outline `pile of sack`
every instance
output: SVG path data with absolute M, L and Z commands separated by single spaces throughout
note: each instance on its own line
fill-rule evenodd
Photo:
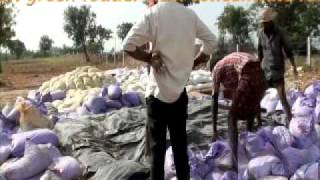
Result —
M 132 107 L 140 105 L 144 102 L 143 96 L 148 78 L 147 72 L 146 68 L 142 69 L 131 69 L 124 68 L 111 70 L 103 72 L 94 67 L 84 66 L 62 75 L 53 78 L 45 83 L 37 90 L 30 91 L 28 95 L 28 99 L 36 104 L 41 104 L 40 108 L 44 111 L 46 111 L 46 105 L 50 104 L 58 110 L 58 112 L 64 114 L 68 113 L 84 115 L 104 113 L 124 107 Z M 17 119 L 10 117 L 18 115 L 14 112 L 7 112 L 8 107 L 4 108 L 10 119 Z M 113 93 L 109 98 L 108 93 Z
M 211 72 L 209 71 L 204 70 L 200 69 L 201 70 L 196 70 L 191 72 L 188 84 L 186 87 L 187 92 L 189 92 L 197 90 L 208 89 L 212 89 L 212 79 Z
M 121 69 L 117 69 L 113 70 L 113 72 L 117 81 L 117 82 L 121 84 L 123 90 L 127 92 L 127 91 L 131 91 L 138 92 L 142 94 L 144 94 L 145 93 L 149 78 L 148 75 L 147 68 L 137 69 L 119 68 Z
M 38 180 L 42 178 L 47 179 L 53 179 L 70 180 L 78 178 L 82 175 L 82 169 L 80 163 L 75 158 L 68 156 L 63 156 L 57 148 L 59 141 L 58 137 L 52 129 L 54 128 L 56 121 L 53 119 L 48 118 L 46 111 L 42 110 L 43 102 L 49 99 L 48 96 L 41 96 L 40 100 L 36 101 L 20 98 L 18 98 L 14 106 L 7 105 L 0 113 L 0 179 L 13 180 L 18 180 L 31 179 Z
M 85 115 L 105 113 L 125 107 L 135 107 L 144 104 L 144 98 L 142 94 L 137 92 L 131 91 L 124 92 L 119 84 L 115 84 L 113 85 L 106 85 L 101 88 L 92 88 L 87 90 L 75 89 L 70 90 L 66 91 L 58 90 L 50 92 L 44 94 L 37 91 L 30 91 L 27 98 L 27 102 L 32 104 L 44 114 L 47 114 L 47 107 L 51 105 L 57 109 L 59 114 L 71 113 L 74 115 Z M 15 122 L 19 120 L 20 115 L 19 111 L 15 105 L 7 104 L 2 110 L 2 114 L 5 118 L 11 120 L 9 121 Z
M 94 96 L 98 96 L 101 90 L 101 88 L 93 88 L 85 90 L 77 89 L 68 90 L 66 93 L 66 94 L 65 98 L 58 100 L 52 101 L 52 103 L 51 103 L 60 113 L 65 112 L 72 112 L 76 111 L 77 108 L 81 106 L 86 98 L 90 95 Z
M 294 119 L 290 122 L 289 129 L 281 126 L 275 127 L 267 127 L 260 129 L 257 133 L 253 133 L 249 136 L 244 137 L 241 141 L 242 147 L 246 153 L 248 158 L 248 165 L 242 175 L 246 179 L 251 178 L 258 179 L 265 176 L 281 176 L 289 178 L 293 180 L 304 179 L 313 179 L 311 170 L 309 168 L 314 165 L 318 166 L 320 155 L 319 143 L 320 139 L 319 133 L 320 127 L 314 123 L 311 119 L 306 119 L 302 121 Z M 315 173 L 319 173 L 319 169 L 317 169 Z M 315 172 L 313 168 L 313 174 Z
M 45 93 L 51 92 L 57 90 L 63 90 L 65 91 L 71 89 L 88 89 L 97 87 L 101 87 L 104 84 L 108 84 L 115 83 L 115 78 L 110 75 L 106 76 L 103 71 L 102 71 L 97 68 L 89 66 L 84 66 L 76 69 L 70 72 L 54 77 L 48 81 L 43 83 L 41 87 L 39 89 L 40 92 Z
M 190 171 L 190 175 L 193 180 L 232 180 L 269 179 L 289 179 L 293 180 L 310 179 L 317 179 L 320 169 L 318 168 L 320 164 L 320 148 L 319 144 L 320 138 L 320 125 L 313 125 L 306 132 L 305 123 L 292 121 L 290 125 L 298 128 L 286 128 L 282 126 L 273 127 L 269 126 L 262 128 L 256 133 L 247 132 L 241 133 L 239 137 L 238 156 L 238 174 L 227 169 L 231 167 L 231 151 L 227 142 L 223 141 L 217 141 L 210 144 L 208 151 L 188 149 Z M 171 180 L 176 179 L 176 174 L 171 146 L 166 151 L 165 168 L 165 180 Z M 310 140 L 306 144 L 303 141 L 307 136 Z
M 49 94 L 41 95 L 37 93 L 36 94 L 33 100 L 28 98 L 26 99 L 18 96 L 16 102 L 12 105 L 13 104 L 6 104 L 0 112 L 0 127 L 1 131 L 5 131 L 10 132 L 15 130 L 20 125 L 22 131 L 26 131 L 33 128 L 52 128 L 57 119 L 47 117 L 48 111 L 45 103 L 53 100 L 57 98 L 57 99 L 61 98 L 55 95 L 57 94 Z
M 36 180 L 43 179 L 53 179 L 70 180 L 80 178 L 83 170 L 80 163 L 75 158 L 68 156 L 63 156 L 56 147 L 60 144 L 57 135 L 52 130 L 46 129 L 39 129 L 25 132 L 17 133 L 10 135 L 3 132 L 0 133 L 0 179 L 13 180 L 17 180 L 32 179 Z
M 193 150 L 190 148 L 188 149 L 188 153 L 190 169 L 190 175 L 191 179 L 196 180 L 210 180 L 231 179 L 229 180 L 237 179 L 237 174 L 232 171 L 224 171 L 218 168 L 218 165 L 222 167 L 231 165 L 231 152 L 229 147 L 226 142 L 220 141 L 216 141 L 210 145 L 210 149 L 208 151 L 198 150 Z M 176 180 L 176 173 L 173 156 L 172 147 L 169 147 L 166 152 L 164 170 L 165 168 L 165 180 Z
M 123 107 L 133 107 L 141 105 L 142 101 L 142 98 L 140 94 L 136 92 L 130 92 L 122 93 L 122 88 L 118 85 L 109 85 L 111 86 L 106 86 L 102 88 L 99 96 L 89 96 L 84 102 L 82 107 L 81 107 L 80 111 L 83 112 L 87 113 L 87 111 L 92 112 L 90 113 L 96 114 L 108 112 L 114 110 L 120 109 Z
M 131 91 L 123 92 L 121 87 L 118 83 L 114 85 L 107 86 L 107 85 L 101 88 L 96 88 L 88 90 L 69 90 L 65 99 L 63 100 L 59 100 L 52 102 L 53 106 L 57 108 L 59 112 L 73 113 L 73 115 L 81 115 L 79 116 L 85 115 L 106 113 L 111 111 L 120 109 L 124 107 L 135 107 L 141 105 L 143 102 L 143 97 L 140 93 Z
M 123 91 L 133 91 L 141 93 L 145 93 L 146 89 L 149 79 L 148 75 L 147 68 L 136 69 L 120 68 L 109 71 L 105 74 L 114 74 L 115 77 L 118 83 L 121 83 Z M 201 70 L 196 70 L 191 72 L 189 80 L 187 86 L 186 85 L 187 92 L 204 89 L 211 89 L 212 87 L 212 80 L 211 73 L 210 71 L 199 69 Z
M 191 177 L 196 180 L 207 180 L 238 179 L 242 180 L 257 179 L 288 179 L 292 180 L 311 179 L 319 179 L 320 168 L 320 128 L 319 124 L 320 102 L 320 81 L 314 81 L 303 93 L 296 90 L 289 90 L 287 94 L 289 103 L 292 107 L 293 118 L 290 122 L 289 127 L 279 126 L 273 127 L 269 126 L 259 129 L 256 133 L 244 132 L 239 135 L 238 158 L 238 174 L 228 171 L 224 171 L 225 167 L 231 167 L 231 155 L 230 148 L 227 142 L 221 141 L 217 141 L 211 144 L 208 151 L 201 151 L 199 150 L 193 151 L 189 149 L 189 162 L 191 170 Z M 282 107 L 275 89 L 269 89 L 261 104 L 269 113 L 277 111 L 283 111 Z M 171 147 L 167 151 L 165 165 L 166 180 L 176 179 Z
M 318 80 L 319 81 L 314 81 L 311 85 L 306 88 L 304 92 L 299 91 L 295 89 L 289 89 L 287 92 L 287 98 L 288 102 L 291 107 L 293 112 L 298 111 L 309 111 L 310 115 L 315 115 L 317 120 L 315 121 L 318 121 L 317 117 L 319 116 L 320 106 L 320 100 L 319 96 L 320 92 L 320 81 Z M 262 108 L 266 110 L 267 114 L 271 114 L 275 112 L 282 112 L 284 111 L 281 103 L 276 89 L 272 88 L 271 88 L 266 91 L 266 94 L 262 100 L 260 104 Z M 311 101 L 316 103 L 312 105 Z M 297 112 L 300 114 L 303 112 Z M 304 112 L 302 113 L 306 113 L 308 112 Z

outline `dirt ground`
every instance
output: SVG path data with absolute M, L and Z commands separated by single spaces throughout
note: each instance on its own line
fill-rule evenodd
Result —
M 0 79 L 4 79 L 3 84 L 0 88 L 0 105 L 2 105 L 8 102 L 12 103 L 13 102 L 14 102 L 17 96 L 20 96 L 25 97 L 27 94 L 29 90 L 36 89 L 44 82 L 55 76 L 59 74 L 60 73 L 40 73 L 42 74 L 36 73 L 16 73 L 12 74 L 5 74 L 0 76 Z

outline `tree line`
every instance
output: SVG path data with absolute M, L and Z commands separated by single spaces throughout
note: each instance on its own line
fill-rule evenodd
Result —
M 24 55 L 30 55 L 33 57 L 44 57 L 56 54 L 78 53 L 80 52 L 84 53 L 86 61 L 90 61 L 89 53 L 103 53 L 104 49 L 104 43 L 113 37 L 113 33 L 111 30 L 104 27 L 96 22 L 96 14 L 87 6 L 75 7 L 71 6 L 66 9 L 64 13 L 64 30 L 73 43 L 71 47 L 64 45 L 61 48 L 53 46 L 55 42 L 47 35 L 40 36 L 39 45 L 39 51 L 35 52 L 29 51 L 26 48 L 24 43 L 18 39 L 14 39 L 15 33 L 13 28 L 15 15 L 14 13 L 12 4 L 6 3 L 0 4 L 0 47 L 8 49 L 11 55 L 14 55 L 16 59 L 20 59 Z M 133 23 L 125 22 L 119 25 L 118 25 L 116 34 L 122 41 L 126 35 L 133 25 Z
M 223 13 L 218 18 L 216 24 L 219 30 L 218 39 L 218 48 L 214 55 L 220 56 L 230 52 L 235 51 L 237 44 L 241 51 L 255 51 L 255 46 L 253 42 L 259 29 L 259 25 L 257 17 L 261 9 L 265 7 L 272 7 L 277 13 L 276 23 L 287 32 L 290 41 L 292 45 L 293 50 L 300 54 L 305 54 L 306 45 L 306 40 L 307 36 L 316 37 L 320 35 L 320 3 L 315 3 L 299 0 L 293 0 L 290 2 L 282 2 L 260 1 L 253 3 L 250 7 L 246 9 L 242 7 L 230 5 L 225 6 Z M 0 47 L 9 48 L 10 54 L 15 55 L 17 59 L 21 58 L 25 54 L 32 54 L 33 57 L 38 57 L 49 56 L 56 53 L 63 54 L 77 52 L 83 53 L 87 62 L 90 62 L 90 53 L 104 53 L 104 43 L 116 35 L 123 40 L 133 25 L 132 23 L 126 22 L 118 25 L 116 34 L 109 29 L 104 27 L 96 22 L 96 14 L 87 6 L 75 7 L 71 6 L 66 9 L 64 13 L 64 30 L 68 36 L 73 42 L 73 47 L 64 46 L 60 48 L 54 47 L 54 41 L 48 35 L 44 35 L 39 39 L 39 52 L 32 52 L 27 50 L 23 42 L 15 38 L 15 33 L 13 27 L 15 23 L 14 18 L 15 16 L 12 3 L 0 3 Z M 184 0 L 185 5 L 191 4 L 192 0 Z

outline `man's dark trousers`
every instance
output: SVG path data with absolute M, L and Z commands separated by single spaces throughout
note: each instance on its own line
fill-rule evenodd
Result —
M 146 140 L 147 147 L 147 151 L 149 151 L 151 156 L 151 180 L 164 180 L 164 162 L 166 150 L 166 141 L 167 127 L 170 134 L 170 138 L 178 180 L 189 180 L 189 172 L 190 170 L 188 162 L 187 147 L 186 123 L 187 117 L 187 113 L 188 97 L 185 89 L 177 101 L 173 103 L 166 103 L 161 101 L 153 96 L 151 96 L 146 99 L 147 105 L 147 111 L 148 117 L 146 129 L 147 133 Z

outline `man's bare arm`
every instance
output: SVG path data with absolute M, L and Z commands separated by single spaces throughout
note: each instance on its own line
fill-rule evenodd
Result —
M 147 63 L 154 68 L 154 70 L 158 73 L 164 72 L 166 69 L 165 65 L 160 56 L 160 53 L 150 53 L 146 52 L 141 48 L 137 47 L 135 51 L 126 51 L 130 56 L 137 60 Z
M 149 53 L 145 51 L 141 48 L 137 47 L 135 51 L 126 51 L 128 50 L 124 51 L 129 54 L 132 57 L 137 60 L 144 62 L 149 63 L 152 57 L 152 53 Z
M 200 64 L 205 63 L 208 61 L 210 56 L 209 56 L 206 54 L 202 52 L 199 52 L 195 58 L 194 63 L 193 69 L 194 68 Z
M 215 141 L 216 140 L 218 136 L 217 131 L 217 123 L 218 107 L 218 100 L 219 92 L 214 92 L 213 96 L 212 107 L 212 121 L 213 125 L 212 123 L 213 127 L 213 141 Z

